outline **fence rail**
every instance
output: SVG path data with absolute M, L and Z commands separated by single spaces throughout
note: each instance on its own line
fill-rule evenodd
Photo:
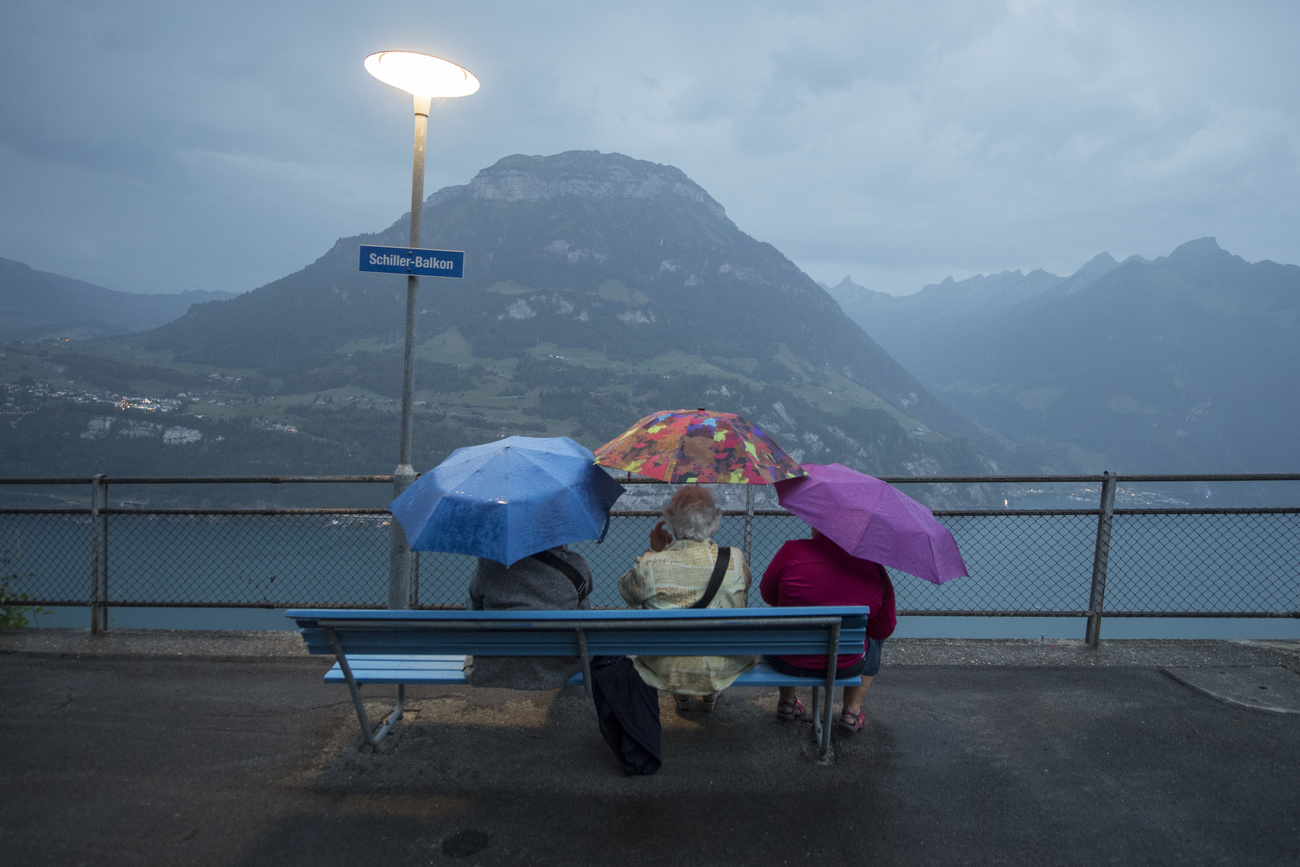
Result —
M 1242 482 L 1271 485 L 1300 482 L 1298 474 L 1174 476 L 1105 474 L 1098 476 L 886 477 L 924 501 L 924 491 L 975 485 L 1002 491 L 1012 485 L 1081 486 L 1096 500 L 1080 508 L 933 509 L 937 518 L 954 534 L 971 574 L 939 586 L 906 575 L 895 580 L 899 614 L 924 616 L 1087 617 L 1086 640 L 1097 644 L 1102 617 L 1300 618 L 1300 507 L 1115 506 L 1119 487 L 1143 483 L 1202 485 Z M 48 507 L 0 505 L 0 555 L 10 594 L 25 593 L 27 604 L 88 607 L 93 631 L 107 629 L 109 607 L 229 608 L 384 607 L 387 602 L 391 517 L 379 505 L 320 508 L 146 508 L 144 499 L 110 502 L 110 488 L 180 486 L 194 492 L 208 485 L 342 485 L 350 502 L 387 498 L 391 476 L 321 476 L 209 478 L 0 479 L 0 490 L 57 486 L 64 501 L 85 504 Z M 606 541 L 577 543 L 598 578 L 592 605 L 619 607 L 615 581 L 642 551 L 654 509 L 615 509 Z M 743 509 L 726 509 L 717 539 L 741 548 L 757 579 L 783 541 L 807 534 L 806 525 L 781 509 L 755 508 L 749 495 Z M 430 608 L 462 606 L 474 560 L 460 555 L 421 552 L 414 560 L 410 606 Z M 762 605 L 754 587 L 750 604 Z

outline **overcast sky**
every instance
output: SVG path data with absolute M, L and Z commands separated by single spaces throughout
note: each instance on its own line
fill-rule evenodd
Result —
M 439 104 L 431 116 L 426 193 L 465 182 L 503 156 L 594 149 L 677 166 L 718 200 L 741 230 L 776 247 L 816 280 L 834 284 L 847 275 L 868 288 L 903 294 L 944 278 L 1019 269 L 1071 273 L 1095 254 L 1159 256 L 1204 235 L 1247 260 L 1300 261 L 1300 2 L 863 2 L 508 2 L 481 0 L 470 3 L 237 0 L 200 4 L 160 0 L 0 0 L 0 257 L 125 291 L 248 290 L 300 269 L 342 237 L 385 228 L 410 208 L 411 98 L 367 75 L 361 60 L 374 51 L 402 47 L 461 62 L 482 80 L 479 94 Z

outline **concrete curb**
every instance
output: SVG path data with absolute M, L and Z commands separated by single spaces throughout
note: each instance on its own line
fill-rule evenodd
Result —
M 1281 666 L 1218 667 L 1200 668 L 1171 668 L 1162 666 L 1160 670 L 1176 681 L 1216 699 L 1233 705 L 1282 714 L 1300 714 L 1300 674 Z

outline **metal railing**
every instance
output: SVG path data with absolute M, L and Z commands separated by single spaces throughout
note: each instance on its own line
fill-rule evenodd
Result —
M 220 478 L 94 478 L 74 479 L 0 479 L 0 492 L 57 490 L 62 506 L 0 505 L 0 575 L 9 576 L 10 593 L 26 593 L 28 605 L 88 607 L 93 631 L 107 629 L 109 607 L 227 608 L 384 607 L 387 602 L 390 517 L 381 505 L 305 508 L 148 507 L 150 497 L 110 497 L 120 491 L 168 491 L 243 490 L 303 491 L 307 486 L 336 485 L 348 503 L 384 503 L 392 490 L 390 476 L 328 476 Z M 1107 473 L 1100 476 L 886 477 L 924 502 L 926 490 L 1004 490 L 1013 485 L 1072 486 L 1096 499 L 1081 508 L 934 509 L 935 516 L 955 535 L 970 576 L 936 586 L 917 578 L 895 578 L 896 598 L 900 616 L 1087 617 L 1086 640 L 1098 643 L 1102 617 L 1300 618 L 1300 507 L 1115 506 L 1119 486 L 1151 482 L 1186 486 L 1238 482 L 1272 485 L 1300 481 L 1300 475 L 1123 476 Z M 605 542 L 577 543 L 597 578 L 594 607 L 622 607 L 615 581 L 644 549 L 656 509 L 615 509 Z M 755 508 L 750 495 L 743 509 L 727 508 L 716 539 L 741 548 L 756 580 L 784 540 L 807 534 L 807 526 L 780 508 Z M 414 568 L 410 607 L 462 606 L 475 561 L 461 555 L 420 552 Z M 762 605 L 754 587 L 750 604 Z

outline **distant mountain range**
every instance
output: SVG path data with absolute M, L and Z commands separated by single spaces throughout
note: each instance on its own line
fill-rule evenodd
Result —
M 1016 271 L 930 285 L 913 295 L 898 297 L 870 291 L 847 279 L 829 290 L 845 310 L 894 357 L 953 409 L 1016 440 L 1044 469 L 1061 472 L 1123 471 L 1157 473 L 1296 472 L 1300 467 L 1300 404 L 1300 267 L 1264 261 L 1252 264 L 1221 249 L 1212 237 L 1189 242 L 1153 262 L 1135 256 L 1120 264 L 1103 252 L 1070 277 Z
M 1300 465 L 1300 396 L 1292 381 L 1300 364 L 1300 266 L 1246 262 L 1202 238 L 1153 261 L 1100 254 L 1071 276 L 1016 271 L 932 285 L 904 298 L 873 292 L 847 279 L 822 288 L 772 247 L 740 231 L 713 198 L 676 168 L 593 151 L 550 156 L 511 156 L 425 201 L 423 247 L 467 251 L 464 280 L 425 278 L 421 284 L 417 358 L 416 464 L 430 467 L 455 447 L 511 433 L 569 435 L 594 448 L 652 410 L 696 406 L 740 413 L 764 425 L 800 460 L 847 463 L 876 474 L 975 475 L 998 472 L 1294 472 Z M 409 214 L 381 232 L 343 239 L 306 268 L 250 292 L 146 296 L 111 291 L 0 259 L 0 340 L 74 339 L 0 354 L 0 372 L 13 381 L 145 395 L 183 396 L 185 430 L 170 441 L 203 444 L 203 457 L 152 443 L 139 426 L 119 425 L 120 443 L 84 410 L 25 415 L 0 432 L 0 457 L 34 475 L 54 466 L 65 472 L 177 471 L 386 473 L 394 466 L 406 279 L 357 270 L 360 244 L 406 246 Z
M 829 294 L 771 246 L 740 231 L 713 198 L 676 168 L 598 152 L 568 152 L 556 156 L 507 156 L 464 185 L 440 190 L 425 201 L 423 247 L 466 251 L 465 279 L 423 278 L 420 297 L 415 458 L 418 469 L 430 466 L 455 447 L 506 433 L 565 433 L 594 448 L 654 410 L 697 406 L 737 412 L 765 426 L 786 449 L 803 461 L 841 461 L 878 474 L 980 474 L 992 472 L 1011 455 L 1006 443 L 952 412 L 841 311 Z M 303 270 L 228 300 L 192 305 L 183 316 L 136 339 L 150 362 L 132 380 L 174 384 L 173 391 L 214 369 L 230 372 L 263 419 L 268 412 L 291 413 L 307 463 L 309 455 L 338 444 L 331 472 L 389 472 L 395 463 L 395 401 L 399 394 L 406 278 L 358 271 L 359 245 L 407 245 L 409 215 L 380 233 L 344 239 Z M 47 360 L 82 380 L 109 382 L 87 346 L 65 350 L 77 357 Z M 88 462 L 106 439 L 90 437 L 83 448 Z M 359 417 L 357 400 L 378 411 Z
M 0 258 L 0 342 L 17 340 L 36 341 L 51 338 L 81 340 L 122 335 L 151 329 L 184 315 L 191 304 L 233 298 L 235 293 L 191 290 L 178 294 L 138 294 L 117 291 L 51 273 L 34 270 L 19 262 Z

